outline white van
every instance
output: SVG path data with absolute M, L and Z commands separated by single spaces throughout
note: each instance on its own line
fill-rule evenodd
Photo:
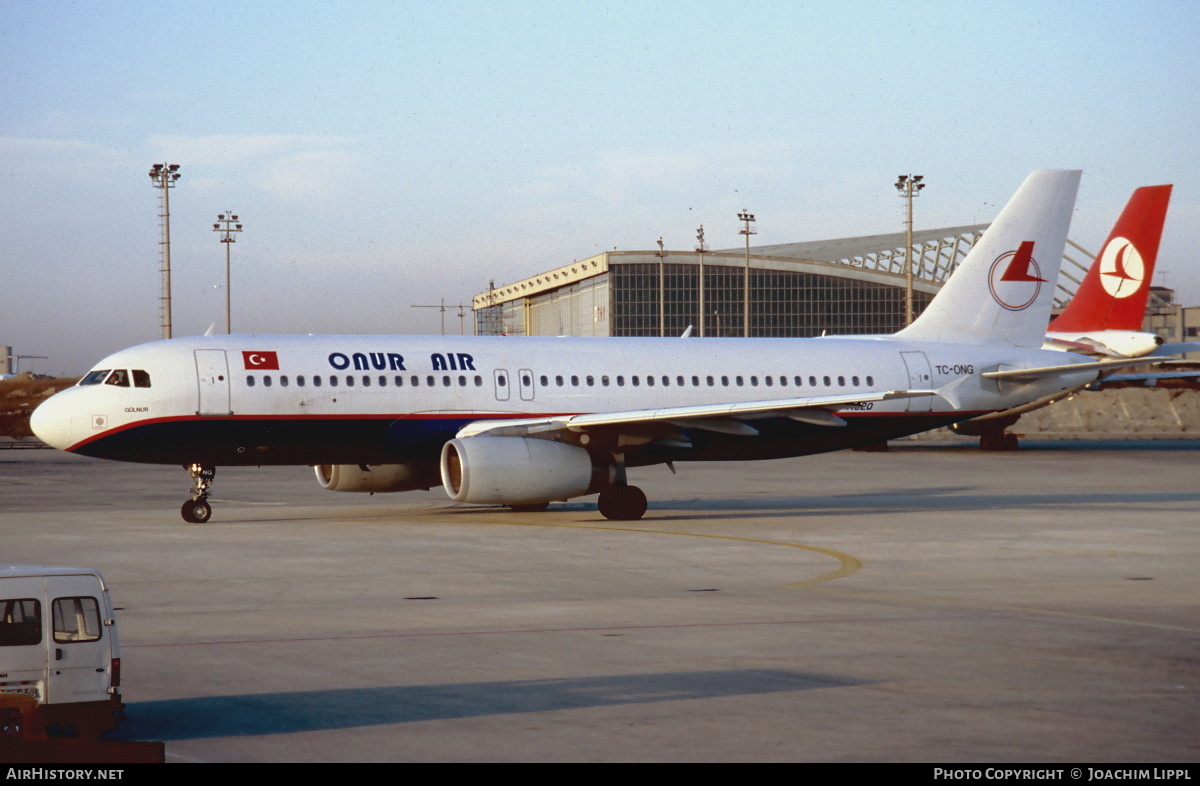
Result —
M 33 697 L 41 707 L 43 722 L 51 733 L 97 738 L 102 732 L 116 728 L 125 708 L 119 695 L 120 659 L 116 622 L 107 585 L 99 572 L 88 569 L 20 565 L 0 566 L 0 694 L 23 694 Z

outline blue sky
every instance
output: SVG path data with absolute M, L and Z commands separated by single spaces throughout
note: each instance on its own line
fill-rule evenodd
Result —
M 438 313 L 412 304 L 465 303 L 478 291 L 613 248 L 691 248 L 700 223 L 711 247 L 739 246 L 737 211 L 754 211 L 762 245 L 902 230 L 902 203 L 891 186 L 899 172 L 922 173 L 928 185 L 915 207 L 918 228 L 987 222 L 1033 168 L 1082 168 L 1085 172 L 1071 237 L 1095 251 L 1135 186 L 1175 183 L 1155 284 L 1175 287 L 1184 303 L 1200 304 L 1200 100 L 1200 66 L 1194 52 L 1200 9 L 1194 2 L 591 2 L 372 2 L 120 3 L 7 0 L 0 4 L 0 200 L 1 342 L 24 354 L 51 356 L 22 366 L 50 373 L 81 373 L 107 352 L 160 337 L 158 195 L 146 174 L 153 162 L 178 163 L 183 177 L 171 194 L 175 336 L 224 325 L 224 249 L 211 225 L 227 209 L 239 214 L 246 228 L 234 247 L 234 332 L 437 333 Z

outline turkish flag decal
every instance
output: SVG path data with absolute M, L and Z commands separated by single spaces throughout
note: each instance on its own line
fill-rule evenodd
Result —
M 279 363 L 276 351 L 242 351 L 244 364 L 244 368 L 248 370 L 279 370 Z

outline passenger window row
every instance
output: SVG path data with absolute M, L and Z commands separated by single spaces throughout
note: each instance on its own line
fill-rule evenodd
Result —
M 715 376 L 653 375 L 611 376 L 579 375 L 539 375 L 541 388 L 558 387 L 632 386 L 693 387 L 827 387 L 859 387 L 864 381 L 869 388 L 875 384 L 872 375 L 861 378 L 857 375 L 790 376 L 727 375 Z M 453 375 L 410 375 L 346 376 L 297 375 L 293 378 L 286 375 L 246 375 L 246 385 L 251 388 L 261 383 L 263 387 L 311 386 L 316 387 L 390 387 L 438 387 L 483 387 L 482 376 Z M 522 375 L 522 385 L 532 385 L 532 378 Z M 501 374 L 497 379 L 504 385 L 504 378 Z
M 263 387 L 271 387 L 277 384 L 281 387 L 288 387 L 294 384 L 297 387 L 353 387 L 357 386 L 364 387 L 419 387 L 423 385 L 427 387 L 435 387 L 439 385 L 443 387 L 480 387 L 484 384 L 481 376 L 453 375 L 427 375 L 423 377 L 416 375 L 407 376 L 397 375 L 390 377 L 386 375 L 356 377 L 352 375 L 341 377 L 332 374 L 327 377 L 320 375 L 307 376 L 298 374 L 293 378 L 286 375 L 261 375 L 246 375 L 246 385 L 253 388 L 261 382 Z
M 607 387 L 614 384 L 618 387 L 630 386 L 638 387 L 644 384 L 648 387 L 660 386 L 691 387 L 776 387 L 805 387 L 805 377 L 798 375 L 763 376 L 753 375 L 692 376 L 676 375 L 615 376 L 573 375 L 568 376 L 558 375 L 540 375 L 539 380 L 542 387 L 563 387 L 596 386 Z M 859 375 L 817 376 L 809 375 L 807 379 L 807 387 L 833 387 L 860 386 L 863 380 Z M 865 380 L 867 386 L 874 386 L 874 376 L 866 375 Z

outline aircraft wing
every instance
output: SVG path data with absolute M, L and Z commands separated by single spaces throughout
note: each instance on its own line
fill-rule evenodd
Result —
M 854 404 L 940 395 L 934 390 L 902 390 L 851 395 L 805 397 L 627 411 L 498 420 L 481 420 L 468 424 L 457 433 L 458 439 L 485 434 L 496 436 L 536 436 L 562 430 L 578 432 L 602 428 L 633 428 L 658 424 L 667 424 L 732 434 L 753 435 L 759 432 L 743 421 L 769 417 L 787 417 L 803 422 L 834 427 L 845 425 L 845 421 L 834 414 L 834 410 Z

